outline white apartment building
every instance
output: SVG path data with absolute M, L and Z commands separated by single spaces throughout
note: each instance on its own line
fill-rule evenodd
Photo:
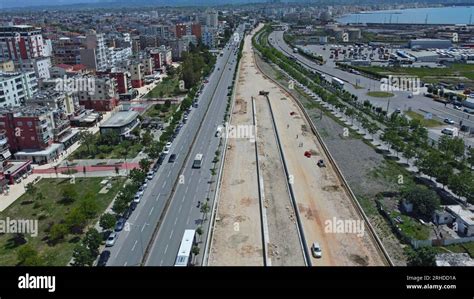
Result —
M 27 100 L 32 98 L 36 94 L 38 90 L 38 84 L 37 79 L 34 72 L 22 72 L 24 73 L 16 72 L 0 72 L 0 107 L 8 107 L 19 106 Z

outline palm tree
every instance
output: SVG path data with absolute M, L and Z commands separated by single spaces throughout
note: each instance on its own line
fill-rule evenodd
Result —
M 207 220 L 207 214 L 210 210 L 210 208 L 208 202 L 205 202 L 205 203 L 201 205 L 201 210 L 200 208 L 201 213 L 205 214 L 204 215 L 204 220 Z

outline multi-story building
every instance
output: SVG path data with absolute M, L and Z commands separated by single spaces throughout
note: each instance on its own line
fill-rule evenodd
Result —
M 50 57 L 39 57 L 41 58 L 36 58 L 32 59 L 24 60 L 17 62 L 18 68 L 22 70 L 23 71 L 30 72 L 34 72 L 37 78 L 41 80 L 50 78 L 50 73 L 49 69 L 51 68 L 51 61 Z
M 92 109 L 98 111 L 110 111 L 117 105 L 118 101 L 118 96 L 116 88 L 116 81 L 107 77 L 98 77 L 88 76 L 89 79 L 93 78 L 95 82 L 93 90 L 82 90 L 77 92 L 79 104 L 83 106 L 87 109 Z
M 67 37 L 62 37 L 53 41 L 53 64 L 65 64 L 72 65 L 79 64 L 81 60 L 80 50 L 82 45 L 80 38 L 76 37 L 71 38 Z
M 180 38 L 185 35 L 186 35 L 191 32 L 188 32 L 188 25 L 183 23 L 178 23 L 180 24 L 176 24 L 175 29 L 176 34 L 176 38 Z
M 218 34 L 218 30 L 214 28 L 211 28 L 207 26 L 206 25 L 203 33 L 202 36 L 202 43 L 212 49 L 217 47 L 218 41 L 218 37 L 217 39 Z
M 130 73 L 127 71 L 122 70 L 118 69 L 112 69 L 102 72 L 95 73 L 99 76 L 107 76 L 112 79 L 114 79 L 116 83 L 117 91 L 119 94 L 123 94 L 128 93 L 132 86 L 130 78 Z
M 8 26 L 0 27 L 0 61 L 12 60 L 15 61 L 38 58 L 46 56 L 45 50 L 45 46 L 41 32 L 41 30 L 27 25 L 16 25 L 14 26 Z
M 0 72 L 0 107 L 10 107 L 19 106 L 23 103 L 28 99 L 32 98 L 38 90 L 38 84 L 37 79 L 34 72 L 27 72 L 23 73 L 17 72 Z
M 206 25 L 210 27 L 217 28 L 218 26 L 218 12 L 214 10 L 210 10 L 206 12 Z
M 201 24 L 197 23 L 193 23 L 191 26 L 191 34 L 195 36 L 196 36 L 197 39 L 200 39 L 202 36 L 202 29 Z
M 112 48 L 112 47 L 108 49 L 107 56 L 107 66 L 110 67 L 118 66 L 120 63 L 126 60 L 131 56 L 132 56 L 132 51 L 131 47 L 123 48 Z
M 19 107 L 8 109 L 3 108 L 0 112 L 0 131 L 5 132 L 7 138 L 12 152 L 16 152 L 24 150 L 46 150 L 53 142 L 53 134 L 49 108 L 35 108 L 31 107 Z
M 15 66 L 12 60 L 8 60 L 6 61 L 0 61 L 0 72 L 14 72 L 15 70 Z
M 76 109 L 78 108 L 78 104 L 77 93 L 70 91 L 59 91 L 54 88 L 45 88 L 45 90 L 40 91 L 32 98 L 26 101 L 27 105 L 50 107 L 56 111 L 61 111 L 65 116 L 69 116 L 74 114 Z
M 104 34 L 97 34 L 94 30 L 90 30 L 86 36 L 84 43 L 85 48 L 80 50 L 81 59 L 81 63 L 92 69 L 97 70 L 101 70 L 106 69 L 107 65 L 107 49 L 105 41 Z
M 143 87 L 145 83 L 144 79 L 145 73 L 145 68 L 143 64 L 139 62 L 135 61 L 131 63 L 129 67 L 129 71 L 131 76 L 131 83 L 133 88 L 138 88 Z
M 154 69 L 154 70 L 158 70 L 162 68 L 164 66 L 163 55 L 161 51 L 159 49 L 155 48 L 156 49 L 151 49 L 149 53 L 150 53 L 151 58 L 153 59 Z

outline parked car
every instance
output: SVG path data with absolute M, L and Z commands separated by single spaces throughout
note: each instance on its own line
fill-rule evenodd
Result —
M 440 132 L 447 135 L 451 135 L 451 136 L 455 134 L 456 130 L 455 128 L 445 128 Z
M 117 232 L 121 231 L 122 230 L 123 230 L 126 220 L 124 218 L 120 218 L 117 222 L 114 230 Z
M 168 154 L 170 151 L 170 149 L 165 147 L 163 151 L 163 154 Z
M 134 198 L 133 202 L 139 203 L 141 199 L 141 198 L 140 194 L 137 193 Z
M 321 158 L 317 163 L 318 166 L 321 167 L 325 167 L 326 166 L 323 160 Z
M 104 250 L 100 255 L 97 265 L 98 266 L 106 266 L 106 264 L 107 262 L 110 257 L 110 251 L 106 250 Z
M 311 249 L 312 255 L 316 258 L 320 258 L 322 257 L 322 253 L 321 248 L 319 244 L 320 243 L 314 242 L 311 247 Z
M 174 163 L 176 159 L 176 154 L 171 154 L 168 161 L 170 163 Z
M 132 211 L 136 209 L 137 205 L 137 203 L 133 201 L 132 201 L 130 205 L 130 210 Z
M 118 236 L 119 235 L 115 232 L 112 232 L 109 236 L 106 241 L 106 247 L 110 247 L 114 245 Z
M 148 173 L 147 176 L 148 181 L 149 180 L 153 179 L 154 173 L 152 172 L 153 173 Z

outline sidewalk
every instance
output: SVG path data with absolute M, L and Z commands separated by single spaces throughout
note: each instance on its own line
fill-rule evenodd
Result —
M 71 147 L 64 151 L 62 155 L 55 160 L 49 163 L 41 165 L 35 165 L 32 167 L 33 173 L 29 175 L 26 179 L 22 179 L 22 183 L 11 185 L 9 185 L 10 188 L 7 194 L 0 194 L 0 212 L 4 210 L 14 202 L 26 192 L 25 187 L 28 183 L 33 182 L 37 179 L 39 180 L 46 173 L 50 173 L 49 171 L 51 168 L 54 175 L 54 166 L 55 166 L 64 161 L 67 160 L 68 156 L 74 152 L 81 144 L 77 142 L 71 146 Z M 85 129 L 94 134 L 99 131 L 99 125 L 108 119 L 112 114 L 112 112 L 108 112 L 103 115 L 103 119 L 96 126 Z M 58 168 L 58 178 L 65 177 L 70 177 L 67 175 L 62 175 Z M 83 175 L 81 167 L 80 173 L 74 174 L 79 177 Z M 133 163 L 129 166 L 127 162 L 127 167 L 131 167 L 128 169 L 132 169 Z M 115 169 L 113 169 L 113 175 L 115 175 Z

